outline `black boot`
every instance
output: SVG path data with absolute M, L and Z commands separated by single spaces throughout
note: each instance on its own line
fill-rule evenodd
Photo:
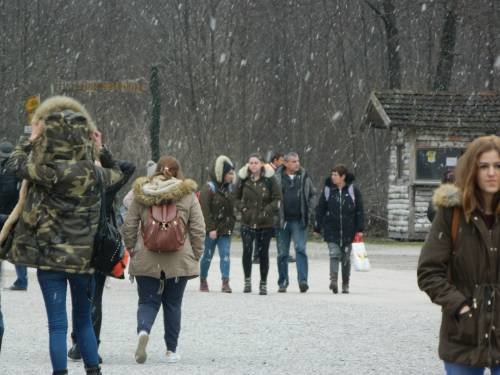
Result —
M 336 294 L 338 293 L 338 273 L 332 273 L 330 280 L 330 285 L 329 287 L 335 295 Z
M 77 343 L 77 339 L 75 334 L 73 333 L 71 333 L 72 345 L 67 354 L 70 359 L 74 361 L 78 361 L 82 359 L 80 351 Z
M 85 367 L 87 375 L 102 375 L 102 373 L 99 365 L 94 365 L 96 366 Z

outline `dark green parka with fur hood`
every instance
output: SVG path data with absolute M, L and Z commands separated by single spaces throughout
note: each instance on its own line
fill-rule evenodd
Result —
M 239 180 L 237 185 L 236 198 L 239 202 L 241 211 L 241 224 L 255 229 L 270 228 L 274 227 L 275 216 L 278 215 L 282 197 L 281 190 L 277 181 L 274 175 L 274 170 L 268 165 L 263 166 L 261 170 L 260 177 L 257 181 L 253 181 L 249 174 L 248 163 L 239 170 L 238 175 Z
M 454 247 L 451 232 L 453 211 L 455 207 L 461 208 L 460 192 L 454 185 L 444 184 L 437 189 L 433 198 L 437 213 L 419 259 L 417 274 L 419 287 L 428 294 L 432 301 L 442 307 L 442 319 L 439 343 L 439 355 L 444 361 L 473 366 L 495 366 L 500 364 L 500 215 L 496 214 L 494 226 L 489 229 L 480 212 L 474 212 L 468 222 L 461 211 L 458 231 Z M 465 304 L 471 306 L 471 311 L 459 316 L 459 312 Z
M 100 190 L 97 185 L 96 170 L 94 163 L 95 147 L 89 136 L 95 128 L 89 115 L 83 106 L 71 98 L 59 96 L 45 100 L 34 114 L 34 121 L 43 120 L 45 125 L 43 134 L 32 144 L 24 136 L 15 148 L 7 163 L 8 168 L 29 185 L 26 197 L 21 197 L 22 212 L 17 222 L 13 244 L 7 259 L 16 264 L 43 269 L 76 273 L 93 273 L 90 263 L 93 247 L 94 237 L 97 230 L 100 210 Z M 122 174 L 119 168 L 115 167 L 110 169 L 100 168 L 106 187 L 121 181 Z

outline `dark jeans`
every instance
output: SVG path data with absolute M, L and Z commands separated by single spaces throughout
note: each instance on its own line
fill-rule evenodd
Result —
M 75 331 L 78 344 L 85 366 L 89 367 L 98 365 L 97 344 L 91 321 L 91 301 L 94 288 L 94 280 L 91 274 L 75 274 L 53 271 L 45 271 L 38 269 L 37 275 L 44 300 L 48 319 L 50 356 L 54 372 L 67 369 L 67 345 L 66 341 L 68 325 L 66 307 L 66 299 L 67 283 L 69 282 L 71 294 L 72 306 L 75 322 Z
M 485 368 L 483 367 L 475 367 L 464 365 L 448 362 L 444 362 L 446 374 L 449 375 L 483 375 Z M 491 375 L 500 375 L 500 366 L 496 366 L 491 368 L 490 369 Z
M 288 266 L 291 241 L 293 240 L 295 248 L 298 283 L 307 282 L 308 276 L 308 260 L 306 252 L 307 228 L 303 226 L 300 220 L 291 220 L 285 222 L 284 227 L 276 231 L 276 237 L 278 254 L 277 258 L 279 278 L 278 281 L 278 286 L 285 287 L 289 285 L 288 271 Z
M 100 334 L 102 323 L 102 297 L 106 279 L 106 275 L 99 272 L 95 272 L 94 277 L 95 283 L 94 296 L 92 300 L 92 323 L 97 342 L 98 346 L 100 342 Z M 72 330 L 71 337 L 74 344 L 76 342 L 76 338 L 75 331 L 76 333 L 75 322 L 75 316 L 73 313 L 72 320 Z
M 16 280 L 13 284 L 17 287 L 25 289 L 28 287 L 27 268 L 26 266 L 20 266 L 16 265 L 15 267 L 17 279 Z
M 260 260 L 259 264 L 260 266 L 260 273 L 261 281 L 267 281 L 267 279 L 269 268 L 269 246 L 274 230 L 271 228 L 254 229 L 247 226 L 241 225 L 241 234 L 243 245 L 243 255 L 242 260 L 245 278 L 251 278 L 252 262 L 252 254 L 255 241 L 256 252 L 259 256 Z
M 181 314 L 182 300 L 188 279 L 185 277 L 171 278 L 162 280 L 155 278 L 143 276 L 136 276 L 139 299 L 137 317 L 137 333 L 144 331 L 150 333 L 156 317 L 161 306 L 163 306 L 164 330 L 164 340 L 168 351 L 176 352 L 181 325 Z M 162 291 L 161 284 L 164 283 Z

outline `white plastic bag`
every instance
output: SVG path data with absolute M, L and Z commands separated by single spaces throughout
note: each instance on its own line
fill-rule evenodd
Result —
M 351 257 L 351 261 L 356 271 L 362 271 L 366 272 L 370 270 L 370 264 L 365 246 L 364 242 L 353 242 L 352 244 Z

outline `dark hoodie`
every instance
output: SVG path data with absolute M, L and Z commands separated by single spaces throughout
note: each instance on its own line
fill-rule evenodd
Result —
M 201 189 L 199 199 L 205 221 L 206 229 L 207 233 L 216 229 L 218 236 L 225 235 L 231 235 L 235 224 L 236 218 L 234 212 L 234 194 L 232 185 L 224 183 L 223 164 L 233 165 L 230 159 L 224 156 L 219 156 L 216 160 L 210 172 L 210 179 Z
M 355 233 L 364 231 L 364 217 L 362 197 L 360 191 L 353 184 L 355 177 L 350 173 L 346 173 L 346 184 L 341 190 L 332 182 L 331 177 L 326 178 L 323 190 L 316 209 L 316 214 L 315 231 L 322 232 L 325 241 L 335 243 L 341 246 L 347 246 L 351 244 Z

